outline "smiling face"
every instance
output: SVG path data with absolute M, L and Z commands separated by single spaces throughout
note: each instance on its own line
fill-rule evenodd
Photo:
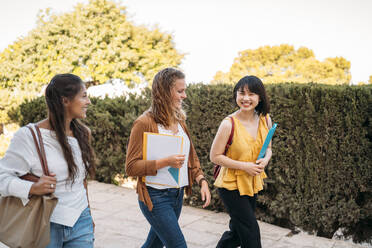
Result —
M 242 111 L 254 111 L 257 106 L 258 106 L 259 102 L 259 95 L 250 91 L 247 85 L 243 86 L 245 87 L 239 89 L 236 94 L 236 102 L 239 107 Z
M 171 89 L 171 93 L 173 106 L 177 109 L 181 109 L 183 100 L 187 97 L 186 94 L 185 89 L 186 91 L 186 84 L 185 79 L 176 79 Z
M 84 84 L 83 83 L 80 90 L 74 98 L 70 100 L 71 99 L 64 98 L 64 104 L 65 108 L 66 116 L 72 119 L 81 119 L 86 118 L 86 114 L 88 106 L 91 104 L 90 100 L 87 94 L 86 88 Z

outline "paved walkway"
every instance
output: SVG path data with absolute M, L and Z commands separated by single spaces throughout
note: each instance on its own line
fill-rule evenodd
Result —
M 89 183 L 89 191 L 92 208 L 92 212 L 96 225 L 96 240 L 95 247 L 99 248 L 140 247 L 143 243 L 150 227 L 139 209 L 135 190 L 120 187 L 108 184 L 99 183 L 94 181 Z M 224 213 L 217 213 L 207 210 L 184 206 L 180 218 L 180 224 L 186 239 L 189 248 L 197 248 L 215 247 L 222 234 L 227 228 L 229 219 L 228 215 Z M 259 222 L 262 238 L 262 244 L 263 248 L 344 248 L 348 247 L 353 248 L 363 247 L 349 242 L 332 240 L 313 236 L 305 234 L 298 234 L 291 237 L 286 237 L 290 230 L 262 222 Z
M 95 236 L 96 239 L 95 244 L 95 248 L 122 248 L 141 247 L 147 235 L 149 229 L 149 225 L 143 216 L 138 206 L 135 190 L 97 182 L 92 180 L 89 184 L 89 192 L 92 210 L 92 214 L 96 225 Z M 227 228 L 229 219 L 228 215 L 224 213 L 217 213 L 207 210 L 184 206 L 180 218 L 180 224 L 187 242 L 189 248 L 214 248 L 221 235 Z M 259 222 L 261 232 L 263 248 L 360 248 L 365 246 L 357 245 L 347 241 L 333 240 L 309 235 L 302 233 L 289 237 L 290 230 L 262 222 Z M 0 248 L 6 247 L 0 244 Z

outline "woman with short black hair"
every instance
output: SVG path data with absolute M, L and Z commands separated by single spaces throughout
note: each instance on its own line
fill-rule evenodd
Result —
M 218 243 L 217 247 L 225 247 L 260 248 L 261 244 L 259 227 L 255 216 L 256 198 L 259 191 L 263 189 L 263 179 L 267 177 L 264 171 L 272 155 L 271 144 L 267 150 L 264 158 L 257 160 L 261 148 L 264 142 L 269 129 L 271 128 L 271 120 L 269 114 L 270 107 L 267 95 L 263 84 L 261 80 L 254 76 L 246 76 L 239 80 L 235 86 L 233 92 L 233 100 L 240 109 L 231 114 L 223 120 L 218 130 L 213 142 L 210 153 L 210 159 L 214 163 L 222 166 L 214 185 L 218 188 L 218 192 L 230 216 L 230 230 L 225 232 Z M 225 155 L 225 148 L 232 131 L 232 142 Z

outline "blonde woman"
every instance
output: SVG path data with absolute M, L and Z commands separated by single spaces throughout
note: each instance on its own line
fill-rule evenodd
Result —
M 134 123 L 131 131 L 130 140 L 128 145 L 126 161 L 126 171 L 129 176 L 138 176 L 137 190 L 139 201 L 139 205 L 142 212 L 151 226 L 150 230 L 144 245 L 142 247 L 146 248 L 167 247 L 176 248 L 187 247 L 185 240 L 178 222 L 182 207 L 184 192 L 184 188 L 189 196 L 195 180 L 201 187 L 201 197 L 204 202 L 203 208 L 210 204 L 210 193 L 208 184 L 200 167 L 200 164 L 185 123 L 186 116 L 182 108 L 182 103 L 186 96 L 186 91 L 185 75 L 179 70 L 172 68 L 166 68 L 157 73 L 153 81 L 152 88 L 152 104 L 149 110 L 143 113 Z M 156 160 L 143 160 L 143 132 L 148 132 L 173 135 L 182 136 L 185 142 L 184 149 L 182 154 L 176 154 Z M 143 177 L 150 176 L 156 176 L 158 170 L 167 166 L 180 169 L 180 177 L 182 178 L 180 188 L 169 188 L 165 186 L 149 184 L 143 181 Z

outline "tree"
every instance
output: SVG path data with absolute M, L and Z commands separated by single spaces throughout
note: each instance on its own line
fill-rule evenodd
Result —
M 9 118 L 8 117 L 8 111 L 15 107 L 19 105 L 26 99 L 31 99 L 36 95 L 37 95 L 36 91 L 31 89 L 29 91 L 25 90 L 19 90 L 16 88 L 12 89 L 0 89 L 0 126 L 4 123 L 8 123 Z M 2 130 L 0 130 L 0 134 L 2 134 Z
M 372 84 L 372 74 L 371 76 L 370 74 L 368 83 L 371 84 Z
M 37 26 L 25 37 L 19 39 L 0 53 L 0 90 L 6 89 L 10 95 L 14 95 L 15 88 L 19 92 L 29 91 L 29 88 L 33 88 L 33 92 L 39 92 L 42 86 L 49 82 L 54 75 L 60 73 L 73 73 L 88 81 L 98 81 L 102 83 L 111 78 L 119 78 L 124 80 L 128 85 L 145 81 L 150 82 L 157 71 L 168 66 L 178 66 L 184 56 L 176 50 L 172 35 L 162 32 L 157 28 L 149 29 L 143 26 L 136 26 L 126 19 L 127 12 L 125 7 L 113 1 L 107 0 L 90 0 L 89 4 L 78 4 L 72 12 L 59 15 L 51 13 L 49 9 L 39 12 Z M 0 111 L 6 108 L 1 102 Z
M 279 46 L 264 46 L 254 50 L 249 49 L 239 52 L 239 56 L 235 58 L 229 72 L 226 73 L 219 71 L 215 74 L 214 79 L 211 83 L 231 83 L 236 82 L 242 77 L 246 75 L 255 75 L 259 77 L 265 82 L 269 83 L 290 82 L 306 83 L 309 82 L 329 84 L 349 84 L 351 79 L 350 68 L 350 62 L 343 57 L 327 58 L 322 62 L 317 60 L 312 50 L 302 47 L 296 50 L 290 45 L 283 44 Z

